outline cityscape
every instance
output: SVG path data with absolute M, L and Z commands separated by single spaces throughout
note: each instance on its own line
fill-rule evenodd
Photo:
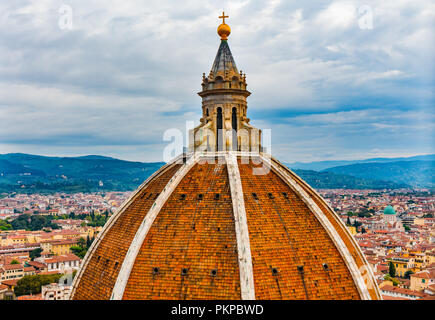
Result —
M 105 221 L 110 217 L 131 194 L 131 192 L 107 192 L 105 193 L 83 193 L 69 194 L 59 193 L 47 195 L 37 194 L 14 194 L 3 197 L 0 201 L 0 299 L 37 300 L 66 300 L 71 289 L 70 283 L 62 283 L 59 279 L 75 272 L 79 267 L 89 244 L 102 229 Z M 340 217 L 357 241 L 372 269 L 384 300 L 410 300 L 431 299 L 435 294 L 435 197 L 432 191 L 425 189 L 369 190 L 323 189 L 318 191 Z M 14 229 L 11 222 L 26 215 L 32 217 L 47 217 L 55 227 L 35 227 L 36 230 Z M 46 278 L 36 283 L 45 283 L 37 287 L 23 280 L 33 278 Z M 93 223 L 92 216 L 102 216 L 100 225 Z
M 435 300 L 435 222 L 434 45 L 435 2 L 421 1 L 264 1 L 238 0 L 177 2 L 172 0 L 144 1 L 81 1 L 68 2 L 28 0 L 17 3 L 1 2 L 0 55 L 0 199 L 0 300 L 10 305 L 16 301 L 55 301 L 60 308 L 63 301 L 164 301 L 150 306 L 170 319 L 179 316 L 232 318 L 238 314 L 269 318 L 292 300 L 364 300 L 417 301 L 419 316 L 428 300 Z M 390 317 L 392 308 L 384 308 Z

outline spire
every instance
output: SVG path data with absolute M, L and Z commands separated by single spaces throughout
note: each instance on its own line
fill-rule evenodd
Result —
M 215 59 L 211 70 L 215 76 L 219 73 L 224 73 L 227 71 L 232 71 L 233 73 L 238 74 L 238 71 L 227 41 L 226 40 L 222 40 L 220 45 Z
M 214 76 L 217 76 L 219 72 L 225 77 L 226 73 L 232 73 L 239 74 L 234 60 L 227 42 L 228 36 L 230 35 L 231 31 L 230 27 L 225 23 L 225 19 L 230 17 L 223 12 L 221 16 L 218 17 L 222 19 L 222 24 L 220 24 L 217 30 L 218 33 L 221 38 L 221 42 L 214 62 L 211 71 Z

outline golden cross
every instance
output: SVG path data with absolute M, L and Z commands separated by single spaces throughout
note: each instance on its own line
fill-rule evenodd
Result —
M 225 14 L 223 10 L 222 16 L 220 16 L 218 17 L 223 19 L 223 24 L 225 24 L 225 18 L 229 18 L 229 16 L 225 16 Z

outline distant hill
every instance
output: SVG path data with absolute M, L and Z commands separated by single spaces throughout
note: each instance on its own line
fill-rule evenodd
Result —
M 342 174 L 337 174 L 330 172 L 319 172 L 311 170 L 303 170 L 297 169 L 293 171 L 314 188 L 319 189 L 391 189 L 406 188 L 411 187 L 407 184 L 403 183 L 396 183 L 389 181 L 385 181 L 373 179 L 358 178 L 353 176 Z
M 135 189 L 139 185 L 154 172 L 164 164 L 163 162 L 148 163 L 125 161 L 108 157 L 96 156 L 72 157 L 48 157 L 24 154 L 4 154 L 0 156 L 0 192 L 26 192 L 30 193 L 43 192 L 54 192 L 58 191 L 69 192 L 87 192 L 117 190 L 122 191 Z
M 409 157 L 393 158 L 373 158 L 361 160 L 336 160 L 328 161 L 306 162 L 308 163 L 300 162 L 295 162 L 285 164 L 290 168 L 295 169 L 299 169 L 321 171 L 333 167 L 342 166 L 360 163 L 383 163 L 403 161 L 435 161 L 435 155 L 434 154 L 430 155 L 422 155 Z
M 165 163 L 161 162 L 147 163 L 126 161 L 113 158 L 93 155 L 78 157 L 48 157 L 24 154 L 2 154 L 0 158 L 0 192 L 41 193 L 66 192 L 126 191 L 135 189 L 154 172 Z M 362 178 L 338 172 L 318 172 L 311 170 L 296 170 L 294 171 L 315 188 L 326 188 L 376 189 L 409 187 L 406 183 L 397 183 L 380 179 Z
M 414 187 L 427 187 L 431 188 L 435 187 L 435 161 L 420 161 L 403 161 L 380 163 L 376 162 L 370 163 L 361 163 L 342 166 L 338 166 L 326 169 L 325 171 L 337 174 L 341 174 L 350 175 L 358 178 L 376 180 L 385 180 L 397 183 L 401 183 L 410 185 Z

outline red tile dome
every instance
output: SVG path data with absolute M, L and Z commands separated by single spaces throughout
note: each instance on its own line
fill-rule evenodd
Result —
M 223 152 L 216 157 L 200 156 L 181 158 L 163 167 L 143 184 L 108 222 L 90 249 L 73 284 L 72 299 L 379 299 L 380 295 L 372 274 L 360 249 L 339 218 L 319 195 L 294 173 L 277 161 L 258 154 L 266 169 L 257 174 L 261 165 L 256 165 L 258 159 L 242 162 L 241 153 Z

